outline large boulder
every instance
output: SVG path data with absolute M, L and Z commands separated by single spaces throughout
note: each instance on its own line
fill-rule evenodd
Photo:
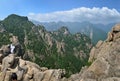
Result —
M 10 68 L 13 66 L 15 58 L 14 54 L 10 54 L 2 60 L 2 70 Z
M 15 54 L 20 57 L 20 56 L 23 57 L 23 52 L 24 52 L 22 47 L 21 44 L 20 44 L 17 36 L 12 35 L 11 39 L 10 37 L 11 45 L 15 47 L 14 50 L 14 54 Z
M 108 33 L 108 37 L 106 41 L 112 41 L 117 39 L 120 38 L 120 24 L 116 24 L 112 29 L 112 31 Z
M 0 50 L 1 54 L 3 54 L 3 56 L 6 56 L 10 54 L 10 45 L 3 45 Z
M 8 56 L 4 57 L 2 61 L 2 65 L 0 65 L 0 68 L 2 68 L 0 71 L 0 81 L 11 81 L 11 77 L 12 73 L 16 73 L 18 77 L 18 79 L 17 77 L 18 81 L 60 81 L 64 75 L 65 74 L 65 70 L 59 69 L 49 69 L 45 67 L 41 67 L 36 64 L 29 61 L 24 60 L 19 57 L 15 57 L 17 56 L 14 54 L 9 54 Z

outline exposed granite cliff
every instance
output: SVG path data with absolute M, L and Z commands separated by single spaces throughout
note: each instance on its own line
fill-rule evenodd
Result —
M 72 75 L 68 80 L 69 81 L 120 81 L 120 24 L 116 24 L 108 34 L 108 39 L 107 37 L 106 41 L 99 41 L 96 46 L 92 48 L 89 59 L 89 63 L 92 65 L 84 67 L 83 68 L 80 73 Z

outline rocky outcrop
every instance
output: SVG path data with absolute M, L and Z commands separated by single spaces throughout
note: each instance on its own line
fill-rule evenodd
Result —
M 18 81 L 60 81 L 63 76 L 64 76 L 65 72 L 65 70 L 61 69 L 53 69 L 47 70 L 49 69 L 44 67 L 40 67 L 36 64 L 25 60 L 20 59 L 22 58 L 17 57 L 16 58 L 14 54 L 9 54 L 9 55 L 4 58 L 3 57 L 2 64 L 0 66 L 0 81 L 11 81 L 11 75 L 12 73 L 16 73 L 18 77 Z
M 116 25 L 112 28 L 112 30 L 108 35 L 108 39 L 107 37 L 106 41 L 99 41 L 95 47 L 93 47 L 90 54 L 89 63 L 91 63 L 91 65 L 84 70 L 81 70 L 84 72 L 74 75 L 74 78 L 73 75 L 69 78 L 69 81 L 120 81 L 120 24 L 118 24 Z
M 116 24 L 115 27 L 112 28 L 112 31 L 108 33 L 108 37 L 106 41 L 113 41 L 117 39 L 118 38 L 120 38 L 120 24 Z
M 63 41 L 61 42 L 56 41 L 57 47 L 56 45 L 57 49 L 57 52 L 63 54 L 64 51 L 65 53 L 65 43 Z

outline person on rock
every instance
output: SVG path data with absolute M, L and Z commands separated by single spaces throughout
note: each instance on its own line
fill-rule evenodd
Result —
M 16 73 L 12 73 L 11 77 L 12 81 L 17 81 L 17 74 Z
M 11 44 L 10 47 L 10 51 L 13 55 L 15 47 L 15 46 Z

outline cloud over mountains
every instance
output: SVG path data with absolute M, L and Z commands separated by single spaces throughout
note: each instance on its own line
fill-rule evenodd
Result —
M 57 22 L 59 21 L 70 22 L 79 22 L 88 21 L 94 23 L 102 23 L 104 24 L 116 22 L 120 22 L 120 12 L 119 12 L 115 9 L 110 9 L 106 7 L 99 8 L 95 7 L 91 8 L 81 7 L 80 8 L 76 8 L 71 10 L 63 11 L 59 11 L 48 13 L 43 14 L 41 13 L 29 13 L 28 15 L 29 19 L 30 19 L 42 22 L 55 22 L 53 21 Z

